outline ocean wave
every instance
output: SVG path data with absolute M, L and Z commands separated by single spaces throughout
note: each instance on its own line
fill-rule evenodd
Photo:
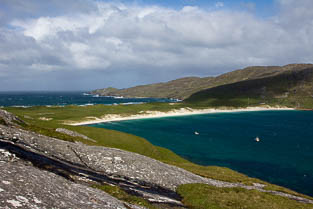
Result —
M 92 97 L 101 97 L 108 98 L 121 99 L 128 99 L 128 98 L 121 96 L 105 96 L 97 95 L 99 96 L 95 95 Z M 134 98 L 135 98 L 135 97 L 134 96 Z
M 77 105 L 82 107 L 87 106 L 92 106 L 96 104 L 90 103 L 86 103 L 88 104 Z
M 33 106 L 21 105 L 14 105 L 10 107 L 24 108 L 29 108 Z
M 172 98 L 170 98 L 170 101 L 173 102 L 181 102 L 183 100 Z
M 119 103 L 122 105 L 126 105 L 139 104 L 143 104 L 146 102 L 127 102 L 125 103 Z
M 68 105 L 71 105 L 69 104 L 63 105 L 57 104 L 55 105 L 42 105 L 49 108 L 62 107 L 64 107 Z
M 50 108 L 51 106 L 51 108 L 56 107 L 65 107 L 65 105 L 43 105 L 46 107 Z
M 45 92 L 38 94 L 38 91 L 33 93 L 23 93 L 16 95 L 12 93 L 8 94 L 0 95 L 0 106 L 6 107 L 11 106 L 22 108 L 25 108 L 37 106 L 55 107 L 59 106 L 76 105 L 85 105 L 90 103 L 97 104 L 112 105 L 116 105 L 122 103 L 126 105 L 131 104 L 137 104 L 153 102 L 175 102 L 176 100 L 165 99 L 153 98 L 135 98 L 123 97 L 119 95 L 109 96 L 102 96 L 99 94 L 93 95 L 86 92 L 65 93 L 61 92 L 57 92 L 53 93 Z

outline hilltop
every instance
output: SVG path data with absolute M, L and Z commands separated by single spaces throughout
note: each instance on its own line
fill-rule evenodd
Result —
M 237 70 L 214 77 L 206 77 L 202 78 L 196 77 L 187 77 L 167 82 L 145 85 L 137 86 L 129 88 L 121 89 L 111 88 L 107 88 L 95 90 L 90 93 L 97 94 L 103 96 L 112 96 L 135 97 L 145 97 L 164 98 L 168 98 L 185 99 L 189 97 L 193 94 L 200 91 L 211 88 L 223 85 L 228 84 L 234 83 L 242 81 L 266 78 L 278 75 L 288 71 L 300 70 L 308 68 L 313 67 L 313 64 L 292 64 L 284 66 L 255 66 L 249 67 L 242 69 Z
M 113 96 L 134 97 L 140 97 L 163 98 L 171 98 L 182 99 L 187 97 L 198 90 L 206 88 L 208 84 L 212 79 L 211 77 L 204 78 L 194 77 L 187 77 L 179 79 L 163 83 L 159 83 L 146 85 L 137 86 L 125 89 L 107 88 L 95 90 L 90 93 L 97 94 L 103 96 Z
M 313 105 L 313 65 L 288 65 L 281 69 L 281 71 L 269 75 L 251 78 L 237 82 L 218 86 L 195 93 L 185 100 L 186 103 L 208 106 L 234 106 L 232 107 L 254 106 L 262 104 L 271 105 L 276 105 L 292 107 L 304 109 L 312 109 Z

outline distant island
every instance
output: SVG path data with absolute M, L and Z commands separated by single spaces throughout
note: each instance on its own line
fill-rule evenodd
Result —
M 90 92 L 91 94 L 105 96 L 134 97 L 174 98 L 184 100 L 185 103 L 214 107 L 219 106 L 229 106 L 236 107 L 257 106 L 262 104 L 271 105 L 278 105 L 304 109 L 313 109 L 313 64 L 290 64 L 283 66 L 255 66 L 229 72 L 216 77 L 206 77 L 202 78 L 196 77 L 190 77 L 182 78 L 168 82 L 137 86 L 123 89 L 110 88 L 98 89 Z

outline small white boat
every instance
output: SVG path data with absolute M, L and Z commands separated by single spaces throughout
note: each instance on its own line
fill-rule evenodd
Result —
M 256 137 L 255 140 L 256 142 L 260 142 L 260 138 L 258 137 Z
M 199 135 L 199 134 L 196 130 L 194 133 L 195 135 Z

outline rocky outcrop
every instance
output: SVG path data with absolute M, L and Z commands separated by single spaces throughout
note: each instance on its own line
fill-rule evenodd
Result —
M 47 137 L 16 128 L 0 126 L 0 147 L 10 153 L 35 165 L 36 167 L 47 170 L 72 181 L 85 184 L 105 183 L 117 185 L 129 192 L 144 197 L 152 202 L 160 203 L 164 203 L 177 206 L 181 205 L 180 198 L 175 192 L 176 186 L 187 183 L 203 183 L 210 182 L 206 179 L 179 168 L 165 164 L 150 158 L 134 153 L 124 151 L 117 149 L 93 146 L 89 146 L 79 143 L 73 143 Z
M 83 138 L 84 139 L 94 142 L 96 142 L 96 141 L 84 135 L 77 132 L 73 131 L 63 128 L 57 128 L 56 131 L 60 133 L 66 134 L 70 136 Z
M 0 109 L 0 124 L 8 126 L 16 126 L 18 124 L 23 124 L 24 122 L 14 115 L 4 110 Z
M 307 203 L 313 203 L 311 200 L 282 193 L 264 190 L 261 185 L 248 186 L 238 183 L 230 183 L 201 177 L 178 167 L 168 165 L 153 159 L 134 153 L 112 148 L 85 145 L 81 143 L 68 142 L 40 135 L 12 126 L 0 125 L 0 207 L 11 208 L 124 208 L 126 204 L 101 191 L 91 188 L 90 185 L 102 183 L 118 186 L 130 194 L 140 196 L 153 203 L 162 204 L 166 207 L 184 208 L 175 189 L 181 184 L 196 183 L 203 183 L 221 187 L 239 187 L 273 193 Z M 134 209 L 138 206 L 126 206 Z
M 43 170 L 34 167 L 26 164 L 16 157 L 13 157 L 15 162 L 9 161 L 2 159 L 0 161 L 1 178 L 0 181 L 0 208 L 30 208 L 34 209 L 36 208 L 40 209 L 45 208 L 106 208 L 111 209 L 116 208 L 126 208 L 124 203 L 103 192 L 85 185 L 72 182 L 56 174 Z M 12 155 L 0 149 L 0 158 L 3 158 L 3 154 L 7 156 Z

